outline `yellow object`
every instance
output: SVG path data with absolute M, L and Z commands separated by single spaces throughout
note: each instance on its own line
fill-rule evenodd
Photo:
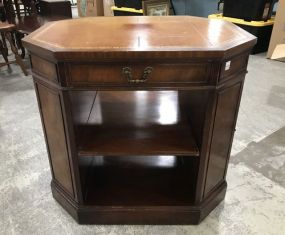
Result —
M 138 10 L 133 8 L 119 7 L 113 6 L 110 8 L 114 11 L 122 11 L 126 12 L 139 13 L 143 14 L 143 10 L 142 9 Z
M 227 17 L 223 17 L 223 15 L 221 14 L 212 14 L 208 16 L 208 18 L 213 19 L 221 19 L 234 23 L 238 24 L 251 26 L 258 27 L 262 27 L 272 25 L 274 24 L 274 18 L 272 18 L 266 21 L 246 21 L 242 19 Z

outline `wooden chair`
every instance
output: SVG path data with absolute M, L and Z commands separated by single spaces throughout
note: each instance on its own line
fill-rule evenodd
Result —
M 63 16 L 41 16 L 39 11 L 38 4 L 37 0 L 4 0 L 4 5 L 6 13 L 6 18 L 9 24 L 14 24 L 16 27 L 15 35 L 17 46 L 21 51 L 21 55 L 23 59 L 25 56 L 25 50 L 22 45 L 21 40 L 24 36 L 29 34 L 48 22 L 58 20 L 66 19 L 69 17 Z M 21 10 L 21 5 L 23 5 L 23 10 Z
M 0 52 L 2 55 L 5 61 L 4 63 L 0 63 L 0 67 L 7 65 L 8 66 L 13 63 L 14 63 L 18 64 L 21 68 L 23 72 L 27 77 L 28 74 L 26 68 L 22 60 L 22 59 L 18 53 L 18 49 L 15 47 L 12 36 L 12 33 L 15 29 L 15 25 L 11 24 L 5 23 L 0 22 L 0 31 L 2 36 L 3 36 L 2 40 L 0 40 Z M 7 40 L 8 41 L 11 47 L 12 53 L 14 54 L 15 58 L 15 60 L 13 61 L 9 61 L 8 58 L 8 52 L 5 47 L 6 41 Z

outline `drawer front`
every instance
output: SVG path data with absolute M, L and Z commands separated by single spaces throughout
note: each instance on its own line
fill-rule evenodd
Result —
M 146 84 L 177 83 L 188 83 L 207 84 L 209 80 L 211 64 L 196 64 L 183 63 L 179 64 L 157 64 L 153 65 L 143 64 L 131 64 L 127 65 L 117 64 L 69 64 L 69 83 L 72 85 L 96 85 L 100 84 L 104 85 L 116 85 L 137 84 L 141 85 Z

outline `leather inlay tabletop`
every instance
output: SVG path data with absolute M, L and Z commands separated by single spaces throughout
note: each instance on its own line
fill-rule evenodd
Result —
M 94 17 L 60 21 L 47 24 L 24 39 L 24 44 L 29 48 L 29 43 L 54 52 L 79 52 L 83 51 L 96 52 L 139 52 L 162 51 L 193 51 L 224 51 L 238 45 L 247 44 L 251 44 L 254 39 L 252 35 L 232 24 L 224 21 L 202 18 L 186 16 L 151 17 L 132 17 Z

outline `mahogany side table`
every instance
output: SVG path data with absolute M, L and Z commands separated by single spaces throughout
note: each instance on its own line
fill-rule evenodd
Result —
M 185 16 L 170 16 L 168 17 L 102 17 L 60 21 L 49 23 L 23 39 L 24 46 L 29 50 L 35 87 L 46 141 L 52 175 L 52 192 L 54 197 L 79 223 L 86 224 L 197 224 L 204 218 L 224 199 L 226 191 L 226 173 L 250 50 L 256 42 L 255 37 L 232 24 L 224 21 Z

